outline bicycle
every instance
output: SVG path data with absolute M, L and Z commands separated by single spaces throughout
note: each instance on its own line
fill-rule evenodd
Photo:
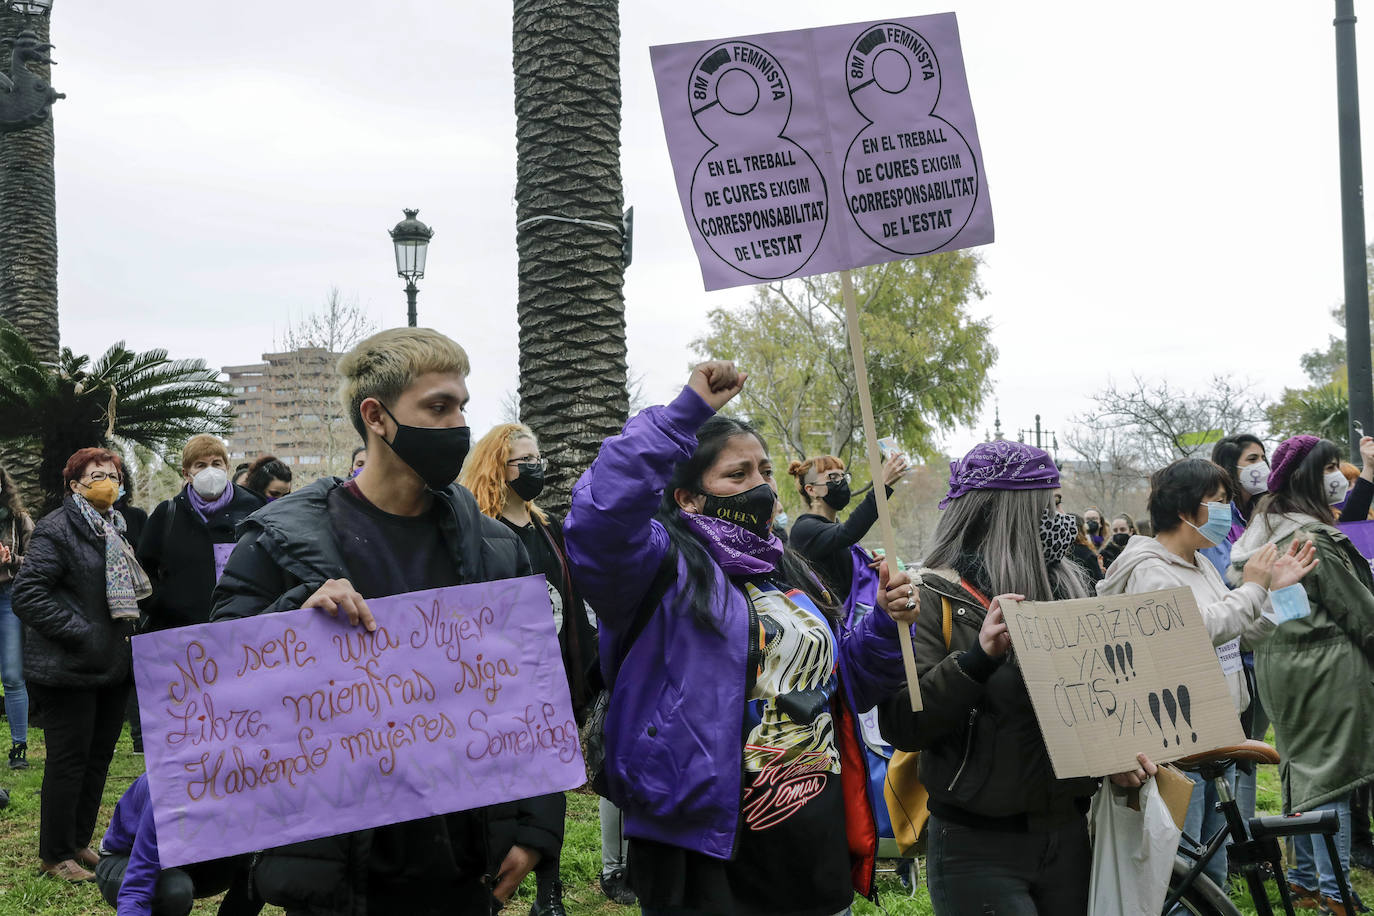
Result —
M 1355 914 L 1351 889 L 1339 859 L 1334 838 L 1340 827 L 1336 811 L 1253 817 L 1247 824 L 1243 819 L 1224 771 L 1233 763 L 1243 761 L 1272 764 L 1279 763 L 1278 751 L 1262 741 L 1248 740 L 1242 744 L 1218 749 L 1174 762 L 1179 766 L 1197 772 L 1213 784 L 1226 824 L 1203 845 L 1190 837 L 1179 849 L 1190 862 L 1176 858 L 1169 890 L 1162 912 L 1166 916 L 1179 907 L 1196 916 L 1241 916 L 1227 894 L 1202 873 L 1206 865 L 1229 840 L 1228 855 L 1242 873 L 1259 916 L 1274 916 L 1265 884 L 1270 878 L 1276 882 L 1286 916 L 1295 916 L 1293 901 L 1282 862 L 1279 838 L 1303 835 L 1322 836 L 1331 861 L 1335 866 L 1345 912 Z

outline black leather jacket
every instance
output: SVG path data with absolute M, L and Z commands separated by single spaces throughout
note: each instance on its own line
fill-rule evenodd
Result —
M 342 481 L 327 477 L 266 506 L 241 523 L 237 545 L 213 594 L 212 621 L 297 609 L 327 580 L 349 577 L 327 517 L 327 497 Z M 289 911 L 314 916 L 366 916 L 368 909 L 367 885 L 373 830 L 366 830 L 268 849 L 254 857 L 253 884 L 260 897 Z M 447 836 L 455 864 L 468 889 L 481 897 L 487 890 L 474 885 L 481 875 L 495 875 L 510 846 L 517 844 L 537 850 L 544 856 L 555 855 L 562 842 L 563 819 L 549 817 L 536 800 L 527 799 L 434 818 L 435 836 Z M 499 522 L 481 514 L 470 491 L 452 484 L 446 493 L 452 513 L 441 514 L 446 543 L 454 547 L 454 561 L 462 584 L 530 575 L 530 564 L 517 535 Z M 453 900 L 454 912 L 483 912 L 482 901 Z

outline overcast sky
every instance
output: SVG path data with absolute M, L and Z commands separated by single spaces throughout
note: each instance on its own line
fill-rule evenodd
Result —
M 631 0 L 622 4 L 623 160 L 626 202 L 636 208 L 634 259 L 625 285 L 630 364 L 655 402 L 672 397 L 687 375 L 690 340 L 704 330 L 707 310 L 746 303 L 752 288 L 705 294 L 672 179 L 649 63 L 649 45 L 947 11 L 957 11 L 997 232 L 982 275 L 989 294 L 974 310 L 992 320 L 1000 356 L 994 374 L 1004 424 L 1012 433 L 1039 413 L 1059 431 L 1109 379 L 1137 373 L 1195 387 L 1216 371 L 1243 374 L 1269 395 L 1305 382 L 1297 358 L 1336 331 L 1327 312 L 1342 296 L 1333 3 L 1163 3 L 885 2 L 746 4 L 734 0 Z M 144 0 L 56 0 L 52 26 L 56 66 L 57 182 L 62 343 L 79 352 L 98 352 L 122 336 L 137 350 L 158 346 L 220 366 L 257 361 L 292 316 L 319 306 L 331 285 L 358 299 L 381 326 L 405 323 L 405 299 L 386 231 L 412 206 L 436 231 L 419 299 L 420 320 L 463 342 L 473 357 L 471 422 L 476 436 L 499 419 L 502 396 L 517 386 L 514 121 L 509 5 L 412 0 L 373 3 L 308 0 L 246 7 Z M 1362 89 L 1374 100 L 1373 16 L 1360 25 Z M 992 402 L 975 428 L 946 431 L 945 447 L 963 451 L 992 423 Z M 1368 172 L 1374 117 L 1367 104 L 1363 138 Z

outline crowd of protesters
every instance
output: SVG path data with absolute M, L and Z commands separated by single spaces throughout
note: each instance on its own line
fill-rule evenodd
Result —
M 1367 518 L 1374 493 L 1374 438 L 1360 442 L 1365 468 L 1342 467 L 1336 445 L 1309 435 L 1283 441 L 1269 463 L 1260 438 L 1236 434 L 1216 444 L 1211 459 L 1185 458 L 1154 473 L 1143 519 L 1093 506 L 1065 512 L 1058 466 L 1043 450 L 1012 441 L 985 442 L 951 465 L 949 489 L 918 577 L 861 545 L 879 518 L 874 490 L 851 508 L 850 474 L 838 456 L 812 456 L 787 467 L 803 510 L 788 529 L 767 442 L 753 427 L 722 412 L 748 380 L 731 362 L 703 362 L 671 403 L 639 412 L 601 451 L 574 487 L 566 520 L 539 506 L 549 464 L 533 431 L 515 422 L 496 426 L 473 444 L 466 421 L 468 354 L 435 331 L 403 328 L 371 336 L 340 361 L 341 397 L 361 441 L 344 474 L 293 487 L 291 467 L 269 454 L 233 468 L 222 440 L 201 434 L 183 445 L 181 490 L 146 513 L 131 504 L 134 486 L 118 452 L 86 447 L 65 464 L 63 505 L 35 523 L 10 476 L 0 467 L 0 660 L 12 769 L 27 768 L 29 702 L 46 728 L 38 853 L 42 873 L 71 882 L 94 881 L 120 916 L 189 913 L 195 898 L 222 894 L 221 916 L 252 916 L 271 903 L 293 914 L 493 913 L 534 873 L 532 916 L 561 916 L 565 797 L 558 793 L 162 869 L 146 774 L 126 790 L 101 841 L 95 839 L 100 798 L 125 717 L 141 750 L 130 636 L 307 607 L 373 629 L 372 598 L 542 573 L 575 717 L 604 743 L 601 886 L 607 897 L 650 914 L 840 914 L 875 892 L 878 822 L 861 717 L 875 709 L 884 741 L 920 755 L 930 814 L 926 867 L 935 913 L 1085 914 L 1091 853 L 1086 813 L 1101 779 L 1056 779 L 1010 641 L 1003 605 L 1184 587 L 1192 590 L 1246 732 L 1263 739 L 1271 725 L 1282 757 L 1284 810 L 1336 810 L 1340 867 L 1373 865 L 1367 784 L 1374 781 L 1374 582 L 1368 565 L 1334 523 Z M 1300 906 L 1345 914 L 1324 847 L 1300 837 L 1287 879 Z M 1197 777 L 1184 834 L 1209 837 L 1217 822 L 1215 788 Z M 925 709 L 911 712 L 897 635 L 910 628 Z M 1227 771 L 1246 817 L 1255 812 L 1254 766 Z M 1109 777 L 1117 787 L 1141 787 L 1157 770 L 1142 748 L 1135 767 Z M 878 481 L 892 497 L 909 464 L 894 451 Z M 771 787 L 801 774 L 806 790 L 778 796 Z M 1214 858 L 1208 875 L 1226 886 L 1225 854 Z

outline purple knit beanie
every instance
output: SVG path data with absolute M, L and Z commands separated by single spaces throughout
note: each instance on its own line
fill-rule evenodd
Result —
M 1272 455 L 1271 472 L 1268 478 L 1268 492 L 1273 493 L 1279 492 L 1302 461 L 1316 446 L 1321 441 L 1319 437 L 1305 434 L 1292 437 L 1280 443 Z
M 1047 452 L 1020 442 L 1000 440 L 978 444 L 958 462 L 952 462 L 948 494 L 938 505 L 942 509 L 952 500 L 976 489 L 1022 490 L 1033 489 L 1052 489 L 1060 486 L 1060 476 L 1056 465 Z

